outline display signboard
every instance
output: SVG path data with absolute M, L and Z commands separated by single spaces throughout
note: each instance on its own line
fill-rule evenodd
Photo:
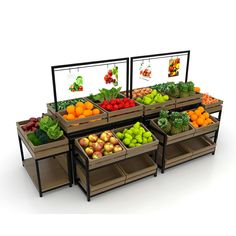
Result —
M 91 94 L 95 94 L 99 93 L 99 89 L 105 88 L 110 89 L 113 87 L 122 87 L 121 91 L 125 91 L 128 95 L 129 83 L 129 58 L 121 58 L 117 59 L 112 59 L 108 60 L 87 62 L 71 64 L 63 65 L 51 66 L 52 73 L 53 89 L 54 95 L 54 99 L 57 109 L 57 101 L 69 100 L 70 99 L 86 97 Z

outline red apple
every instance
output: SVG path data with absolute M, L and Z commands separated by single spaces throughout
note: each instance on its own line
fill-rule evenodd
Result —
M 89 147 L 93 147 L 94 144 L 95 143 L 90 141 L 88 145 Z
M 113 136 L 113 133 L 109 130 L 105 130 L 107 131 L 103 131 L 106 133 L 111 137 Z
M 103 147 L 105 143 L 102 139 L 99 138 L 97 141 L 98 144 Z
M 103 153 L 105 156 L 113 154 L 113 152 L 109 152 L 105 151 Z
M 88 156 L 92 156 L 94 152 L 93 148 L 91 147 L 86 147 L 85 151 Z
M 99 137 L 95 134 L 90 134 L 88 137 L 89 141 L 93 142 L 97 142 L 98 138 Z
M 108 134 L 104 132 L 100 135 L 100 139 L 104 141 L 104 142 L 108 142 L 110 138 L 110 134 L 109 136 Z
M 103 155 L 101 152 L 97 151 L 93 153 L 92 158 L 95 159 L 101 158 Z
M 122 151 L 124 149 L 119 145 L 115 145 L 113 150 L 115 153 L 118 152 Z
M 109 141 L 111 142 L 109 143 L 113 143 L 111 144 L 115 145 L 119 143 L 117 139 L 115 137 L 111 137 Z
M 80 145 L 83 147 L 87 147 L 89 144 L 89 139 L 87 138 L 83 138 L 79 140 Z
M 105 143 L 104 147 L 105 151 L 110 152 L 113 150 L 114 146 L 112 143 L 108 142 L 106 143 Z
M 96 151 L 101 151 L 102 150 L 102 146 L 97 142 L 93 144 L 93 149 Z

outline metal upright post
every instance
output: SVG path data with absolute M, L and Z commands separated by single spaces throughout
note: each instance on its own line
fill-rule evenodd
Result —
M 130 99 L 132 99 L 132 93 L 133 79 L 133 58 L 131 57 L 130 72 L 130 89 L 129 87 L 130 93 Z
M 85 168 L 86 174 L 86 180 L 87 194 L 87 201 L 90 201 L 90 180 L 89 165 L 87 157 L 86 160 L 86 164 Z
M 42 197 L 42 189 L 41 184 L 40 173 L 39 169 L 38 160 L 35 160 L 36 174 L 37 174 L 38 186 L 39 196 Z
M 157 166 L 156 173 L 155 171 L 154 177 L 157 177 L 158 166 L 157 159 L 158 151 L 158 147 L 154 152 L 154 156 L 155 162 Z
M 164 136 L 163 148 L 162 155 L 162 166 L 161 173 L 164 173 L 165 169 L 165 165 L 166 151 L 167 140 L 167 136 L 163 134 Z
M 20 148 L 21 157 L 22 161 L 22 165 L 24 166 L 24 154 L 23 150 L 21 137 L 18 135 L 19 144 Z

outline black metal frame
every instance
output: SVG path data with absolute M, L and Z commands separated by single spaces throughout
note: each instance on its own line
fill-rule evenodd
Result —
M 66 152 L 62 152 L 55 155 L 46 156 L 42 158 L 38 159 L 31 157 L 29 158 L 33 158 L 35 163 L 36 173 L 37 177 L 38 187 L 39 196 L 42 197 L 44 193 L 57 189 L 61 187 L 67 186 L 72 187 L 73 182 L 72 181 L 72 177 L 71 172 L 72 174 L 71 156 L 70 156 L 68 151 Z M 67 154 L 67 169 L 68 179 L 69 183 L 63 184 L 59 186 L 48 189 L 44 191 L 42 191 L 41 181 L 39 163 L 40 161 L 46 159 L 51 158 L 55 158 L 55 156 L 60 155 L 62 154 Z M 24 143 L 19 135 L 18 136 L 19 144 L 21 156 L 22 164 L 24 167 L 24 162 L 25 160 L 23 148 L 22 143 Z M 27 148 L 26 145 L 25 147 Z
M 187 63 L 186 67 L 185 82 L 189 81 L 188 80 L 189 63 L 190 57 L 190 50 L 185 50 L 187 51 L 180 51 L 165 53 L 155 54 L 139 56 L 131 57 L 130 68 L 131 66 L 130 73 L 130 91 L 132 91 L 133 87 L 133 65 L 134 61 L 136 61 L 140 59 L 150 58 L 157 57 L 169 56 L 179 54 L 187 54 Z M 132 98 L 132 92 L 130 92 L 130 98 Z
M 157 155 L 158 149 L 152 151 L 146 152 L 143 153 L 151 153 L 152 157 L 157 165 L 157 168 L 155 173 L 150 175 L 145 176 L 133 181 L 129 182 L 130 183 L 125 183 L 120 186 L 114 187 L 99 193 L 92 196 L 91 196 L 90 191 L 90 171 L 92 171 L 103 167 L 116 164 L 124 161 L 128 159 L 124 159 L 107 164 L 94 168 L 91 170 L 89 168 L 89 162 L 86 156 L 74 145 L 73 149 L 75 150 L 74 159 L 74 169 L 73 167 L 74 175 L 74 183 L 77 184 L 80 189 L 84 192 L 87 197 L 87 201 L 90 201 L 91 197 L 92 197 L 96 196 L 103 193 L 117 188 L 125 185 L 153 175 L 155 178 L 157 175 L 158 168 L 157 159 Z M 86 176 L 86 189 L 81 185 L 80 180 L 77 174 L 76 165 L 77 162 L 79 162 L 85 170 Z M 140 156 L 140 154 L 127 158 L 130 159 L 135 158 L 139 156 Z M 82 159 L 85 160 L 85 165 L 82 160 Z M 84 156 L 84 158 L 79 156 Z
M 56 84 L 55 71 L 68 70 L 72 67 L 75 67 L 80 68 L 81 66 L 86 67 L 93 67 L 100 66 L 103 64 L 111 64 L 126 63 L 126 95 L 128 98 L 129 84 L 129 58 L 127 57 L 123 58 L 119 58 L 115 59 L 103 60 L 87 62 L 78 63 L 59 65 L 51 66 L 52 80 L 53 88 L 54 100 L 55 106 L 55 110 L 58 111 L 57 102 L 57 93 Z

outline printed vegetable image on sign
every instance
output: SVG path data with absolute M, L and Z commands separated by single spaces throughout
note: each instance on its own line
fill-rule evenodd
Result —
M 180 63 L 180 58 L 172 59 L 172 57 L 169 61 L 169 70 L 168 77 L 172 77 L 177 76 L 179 75 Z
M 71 92 L 82 91 L 83 91 L 83 77 L 79 75 L 79 77 L 78 75 L 75 81 L 72 85 L 70 85 L 69 89 Z

